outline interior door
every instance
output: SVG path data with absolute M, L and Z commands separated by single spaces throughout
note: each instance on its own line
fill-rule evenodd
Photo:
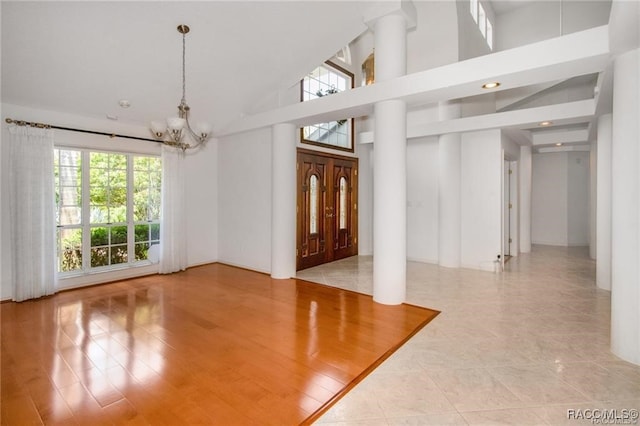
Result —
M 503 169 L 504 173 L 504 177 L 503 181 L 504 185 L 503 190 L 503 198 L 504 202 L 503 207 L 503 230 L 504 228 L 503 237 L 503 253 L 505 257 L 510 256 L 510 206 L 511 202 L 510 197 L 510 162 L 505 160 Z
M 298 153 L 297 168 L 297 268 L 299 270 L 329 262 L 357 254 L 357 159 L 299 149 Z

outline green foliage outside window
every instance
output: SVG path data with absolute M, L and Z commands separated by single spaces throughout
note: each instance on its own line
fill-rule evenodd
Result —
M 56 150 L 54 163 L 57 207 L 59 271 L 64 272 L 147 260 L 149 247 L 159 243 L 160 196 L 161 180 L 161 160 L 156 157 L 146 157 L 123 154 L 100 152 L 88 152 L 88 170 L 82 169 L 82 150 Z M 90 258 L 83 263 L 83 239 L 82 216 L 91 224 L 88 233 Z M 83 216 L 82 198 L 82 187 L 83 171 L 89 181 L 88 210 Z M 129 222 L 127 211 L 130 204 L 133 208 L 133 222 Z M 134 169 L 132 187 L 128 190 L 130 168 Z M 134 235 L 131 250 L 129 244 L 129 229 Z M 133 250 L 133 256 L 128 255 Z

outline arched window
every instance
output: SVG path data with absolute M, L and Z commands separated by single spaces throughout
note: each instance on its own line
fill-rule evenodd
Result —
M 310 233 L 313 234 L 318 232 L 318 200 L 319 202 L 318 193 L 318 178 L 315 174 L 310 177 L 309 186 L 310 190 L 309 193 L 309 199 L 310 207 L 309 205 L 310 217 Z
M 353 74 L 346 70 L 330 62 L 326 62 L 307 75 L 301 82 L 301 101 L 305 102 L 344 91 L 353 89 Z M 301 139 L 302 143 L 317 145 L 353 152 L 353 118 L 348 119 L 341 119 L 326 123 L 320 123 L 303 127 L 301 131 Z

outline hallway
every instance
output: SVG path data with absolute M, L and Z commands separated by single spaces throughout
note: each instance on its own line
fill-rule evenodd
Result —
M 512 258 L 503 273 L 498 274 L 461 269 L 449 269 L 430 264 L 409 262 L 407 270 L 407 302 L 443 311 L 434 321 L 414 337 L 318 420 L 318 424 L 416 425 L 471 424 L 584 424 L 568 417 L 568 410 L 605 409 L 640 409 L 640 368 L 620 360 L 609 352 L 610 318 L 610 293 L 595 287 L 595 262 L 589 259 L 587 248 L 533 246 L 533 252 Z M 299 278 L 370 294 L 372 290 L 372 256 L 351 258 L 299 272 Z

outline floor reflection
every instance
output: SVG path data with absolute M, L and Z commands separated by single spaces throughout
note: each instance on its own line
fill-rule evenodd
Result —
M 148 386 L 158 379 L 165 367 L 164 346 L 157 336 L 162 336 L 161 327 L 153 327 L 162 323 L 163 311 L 163 299 L 162 288 L 133 288 L 104 296 L 98 296 L 85 299 L 58 303 L 55 309 L 56 323 L 55 347 L 58 351 L 54 357 L 52 375 L 54 382 L 65 391 L 67 403 L 74 412 L 91 405 L 91 400 L 95 398 L 101 406 L 110 404 L 124 398 L 122 391 L 133 387 Z M 91 395 L 77 388 L 75 377 Z M 150 335 L 149 327 L 155 333 Z
M 415 312 L 414 322 L 393 321 L 387 312 L 378 311 L 369 296 L 296 280 L 272 280 L 269 276 L 223 265 L 215 264 L 191 269 L 183 273 L 148 277 L 66 292 L 36 301 L 2 304 L 2 328 L 1 387 L 3 424 L 121 424 L 130 421 L 145 424 L 298 424 L 333 402 L 372 368 L 372 362 L 385 357 L 414 330 L 423 325 L 437 313 L 423 308 L 398 306 L 392 316 L 403 318 L 405 308 Z

